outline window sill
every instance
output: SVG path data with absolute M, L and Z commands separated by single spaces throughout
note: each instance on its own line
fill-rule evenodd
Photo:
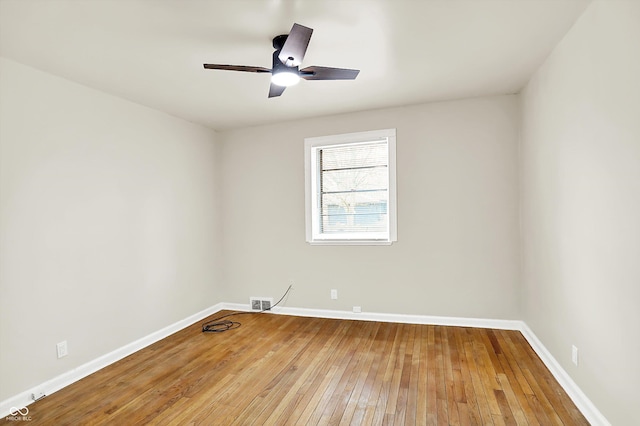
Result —
M 312 241 L 306 241 L 311 245 L 337 246 L 342 246 L 346 245 L 357 246 L 371 246 L 392 245 L 395 241 L 381 240 L 316 240 Z

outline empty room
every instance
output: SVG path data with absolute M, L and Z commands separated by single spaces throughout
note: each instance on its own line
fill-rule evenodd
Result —
M 222 425 L 640 425 L 640 111 L 640 0 L 87 0 L 0 0 L 0 424 L 84 425 L 183 424 Z

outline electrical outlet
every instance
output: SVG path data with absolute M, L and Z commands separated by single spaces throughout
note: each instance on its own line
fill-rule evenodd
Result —
M 353 312 L 356 313 L 361 313 L 362 311 L 360 306 L 353 306 Z
M 579 361 L 578 354 L 578 348 L 574 345 L 572 345 L 572 358 L 571 356 L 572 361 L 575 366 L 578 366 L 578 359 Z
M 338 298 L 338 293 L 337 289 L 331 289 L 330 294 L 330 298 L 333 300 L 337 300 Z
M 269 300 L 261 300 L 261 310 L 265 311 L 271 309 L 271 301 Z
M 68 351 L 67 340 L 57 343 L 56 347 L 57 351 L 57 358 L 61 358 L 68 355 Z

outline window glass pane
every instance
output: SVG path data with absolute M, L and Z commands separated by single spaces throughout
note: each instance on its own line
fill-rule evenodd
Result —
M 359 232 L 383 232 L 387 230 L 387 190 L 382 191 L 362 192 L 352 192 L 337 194 L 326 194 L 322 196 L 322 206 L 321 210 L 322 222 L 322 233 Z
M 387 232 L 388 169 L 387 158 L 388 151 L 386 141 L 334 146 L 319 149 L 320 175 L 320 199 L 321 233 L 345 233 Z
M 388 186 L 388 171 L 386 166 L 380 166 L 373 168 L 349 169 L 326 171 L 322 172 L 321 183 L 322 185 L 321 190 L 323 193 L 345 191 L 358 191 L 386 189 Z
M 331 206 L 338 206 L 344 209 L 348 212 L 352 212 L 355 207 L 359 205 L 379 204 L 386 203 L 387 197 L 387 190 L 380 190 L 382 191 L 360 192 L 356 192 L 325 194 L 322 197 L 322 204 L 323 214 L 331 214 L 327 209 Z
M 386 214 L 374 213 L 376 214 L 347 214 L 327 216 L 322 217 L 322 230 L 323 234 L 342 233 L 381 232 L 385 232 L 387 228 L 387 219 Z

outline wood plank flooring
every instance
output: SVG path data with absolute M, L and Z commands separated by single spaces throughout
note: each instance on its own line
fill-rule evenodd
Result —
M 197 323 L 29 406 L 30 425 L 183 425 L 187 424 L 222 425 L 588 425 L 586 421 L 519 332 L 488 329 L 337 320 L 266 314 L 251 314 L 231 317 L 243 323 L 240 328 L 222 333 L 204 334 Z M 15 424 L 0 418 L 0 423 Z

